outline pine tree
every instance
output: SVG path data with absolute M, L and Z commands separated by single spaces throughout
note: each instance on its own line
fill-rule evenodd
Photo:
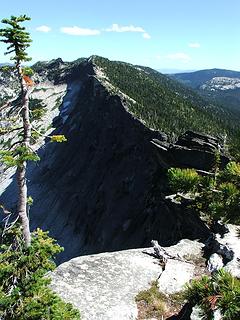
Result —
M 36 142 L 36 135 L 42 135 L 33 127 L 31 123 L 29 99 L 30 90 L 34 83 L 30 77 L 33 72 L 31 68 L 27 67 L 22 68 L 22 63 L 31 60 L 26 51 L 32 41 L 29 34 L 21 24 L 31 19 L 26 15 L 22 15 L 18 17 L 12 15 L 10 19 L 3 19 L 2 23 L 8 25 L 4 28 L 0 29 L 0 41 L 8 45 L 5 54 L 10 54 L 14 64 L 13 70 L 15 71 L 18 81 L 20 89 L 19 96 L 15 99 L 7 101 L 4 105 L 0 107 L 0 111 L 4 113 L 4 109 L 8 110 L 4 120 L 8 125 L 0 129 L 0 135 L 6 135 L 4 150 L 0 150 L 0 162 L 5 164 L 8 167 L 16 167 L 16 175 L 18 190 L 18 197 L 17 214 L 20 218 L 26 247 L 29 247 L 31 243 L 31 236 L 29 224 L 28 209 L 28 201 L 26 177 L 26 169 L 28 161 L 38 161 L 39 157 L 31 145 L 33 138 L 32 129 L 34 134 L 34 139 Z M 53 135 L 49 137 L 52 142 L 63 142 L 67 141 L 64 135 Z M 8 114 L 13 114 L 17 116 L 11 119 Z M 18 116 L 21 117 L 19 122 Z M 16 124 L 20 123 L 20 127 Z
M 63 250 L 47 233 L 39 229 L 30 233 L 28 213 L 33 198 L 27 196 L 26 170 L 27 162 L 40 160 L 38 156 L 34 151 L 32 143 L 33 137 L 32 130 L 37 131 L 32 125 L 30 115 L 29 100 L 30 88 L 34 82 L 30 79 L 31 69 L 22 67 L 22 63 L 30 60 L 26 52 L 31 42 L 29 34 L 20 24 L 31 19 L 25 15 L 17 17 L 13 16 L 9 19 L 3 19 L 2 23 L 7 24 L 6 28 L 0 30 L 0 41 L 8 45 L 6 54 L 14 54 L 11 58 L 15 64 L 11 71 L 15 72 L 20 89 L 19 97 L 8 100 L 4 105 L 0 106 L 0 124 L 5 123 L 0 128 L 0 136 L 4 136 L 2 148 L 0 152 L 0 162 L 9 167 L 15 167 L 18 189 L 17 219 L 13 221 L 5 220 L 5 225 L 0 227 L 0 319 L 5 320 L 80 320 L 80 312 L 70 304 L 63 301 L 48 287 L 52 279 L 45 274 L 55 268 L 54 257 Z M 54 142 L 61 142 L 66 141 L 65 135 L 51 135 L 50 139 Z M 1 204 L 0 207 L 7 216 L 12 214 Z M 21 226 L 19 224 L 18 217 L 20 217 Z
M 0 41 L 6 43 L 8 46 L 5 54 L 15 54 L 10 60 L 14 60 L 21 91 L 20 92 L 20 112 L 22 123 L 23 132 L 22 139 L 15 144 L 16 147 L 8 154 L 5 153 L 5 161 L 7 155 L 15 159 L 18 159 L 16 172 L 18 189 L 18 200 L 17 213 L 20 217 L 23 230 L 24 241 L 27 247 L 30 246 L 31 240 L 31 235 L 29 225 L 29 219 L 27 213 L 27 195 L 26 172 L 26 168 L 27 160 L 35 158 L 30 147 L 31 130 L 31 126 L 29 112 L 29 83 L 27 82 L 21 66 L 22 62 L 30 61 L 31 59 L 25 50 L 30 46 L 31 41 L 29 33 L 25 31 L 25 27 L 19 25 L 23 22 L 30 20 L 25 14 L 18 17 L 13 16 L 9 19 L 3 19 L 1 23 L 7 24 L 6 28 L 0 30 L 0 35 L 2 38 Z

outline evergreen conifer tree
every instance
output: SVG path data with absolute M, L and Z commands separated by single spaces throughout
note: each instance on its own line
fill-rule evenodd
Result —
M 6 222 L 3 229 L 0 225 L 0 320 L 80 320 L 80 312 L 70 304 L 63 301 L 49 287 L 51 279 L 45 274 L 55 268 L 54 256 L 63 250 L 47 233 L 39 229 L 30 234 L 28 211 L 33 199 L 27 196 L 26 170 L 27 162 L 40 160 L 32 145 L 32 127 L 30 115 L 29 101 L 30 87 L 34 84 L 30 77 L 31 69 L 22 67 L 22 63 L 31 60 L 25 50 L 30 46 L 31 40 L 29 34 L 20 23 L 30 20 L 25 14 L 18 17 L 13 16 L 9 19 L 3 19 L 2 22 L 8 26 L 0 30 L 0 41 L 8 45 L 6 54 L 14 54 L 11 58 L 15 64 L 13 68 L 17 78 L 20 89 L 20 95 L 0 106 L 0 121 L 6 124 L 0 127 L 0 135 L 6 137 L 2 139 L 3 147 L 0 151 L 0 162 L 9 167 L 15 167 L 17 180 L 18 192 L 17 219 L 10 222 Z M 67 141 L 63 135 L 51 135 L 51 141 L 60 142 Z M 9 216 L 10 212 L 1 204 L 0 208 Z M 14 117 L 9 116 L 14 113 Z M 20 216 L 20 225 L 18 220 Z
M 5 148 L 0 151 L 0 162 L 5 164 L 8 167 L 16 167 L 16 175 L 18 190 L 18 197 L 17 214 L 20 218 L 26 247 L 29 247 L 31 243 L 31 235 L 29 225 L 28 209 L 29 205 L 28 199 L 26 177 L 26 169 L 28 161 L 38 161 L 39 157 L 32 147 L 32 128 L 34 131 L 34 138 L 36 141 L 36 129 L 32 127 L 30 115 L 29 99 L 30 89 L 34 84 L 30 77 L 33 72 L 31 68 L 27 67 L 22 68 L 22 63 L 31 60 L 26 51 L 32 41 L 29 34 L 21 24 L 31 19 L 25 15 L 20 15 L 19 17 L 13 16 L 9 19 L 3 19 L 2 23 L 8 25 L 4 28 L 0 29 L 0 42 L 8 44 L 6 54 L 12 55 L 11 60 L 14 60 L 14 68 L 20 89 L 20 93 L 17 99 L 10 100 L 0 108 L 4 115 L 4 109 L 10 108 L 6 115 L 6 120 L 7 124 L 4 128 L 0 128 L 0 135 L 10 135 L 10 139 L 6 139 Z M 64 135 L 53 135 L 49 137 L 52 142 L 63 142 L 67 140 Z M 8 114 L 15 114 L 17 117 L 10 118 Z M 17 132 L 17 135 L 11 137 L 11 132 Z
M 22 123 L 23 134 L 21 140 L 17 141 L 14 148 L 9 152 L 4 154 L 3 161 L 8 164 L 10 159 L 12 160 L 11 165 L 17 165 L 17 170 L 18 200 L 17 213 L 21 220 L 23 231 L 24 240 L 27 247 L 30 246 L 31 240 L 31 235 L 29 225 L 29 219 L 27 213 L 27 195 L 26 172 L 26 168 L 27 160 L 37 160 L 38 158 L 32 151 L 30 147 L 31 130 L 31 126 L 29 112 L 29 83 L 25 80 L 27 79 L 23 72 L 21 64 L 32 59 L 28 57 L 26 50 L 30 45 L 31 41 L 29 33 L 25 31 L 25 27 L 21 26 L 21 23 L 31 19 L 25 15 L 22 15 L 18 17 L 13 16 L 9 19 L 3 19 L 2 22 L 8 26 L 4 29 L 0 29 L 0 35 L 2 38 L 0 41 L 6 43 L 8 46 L 5 54 L 14 54 L 11 58 L 15 63 L 18 79 L 20 86 L 20 112 Z

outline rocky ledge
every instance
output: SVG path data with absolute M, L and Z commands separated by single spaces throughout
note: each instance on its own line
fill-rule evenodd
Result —
M 167 263 L 164 267 L 157 258 L 155 248 L 140 249 L 136 249 L 78 257 L 62 264 L 51 274 L 52 282 L 52 287 L 63 299 L 74 304 L 81 312 L 82 320 L 133 320 L 138 318 L 138 312 L 135 297 L 139 291 L 149 288 L 152 281 L 158 280 L 158 289 L 167 296 L 181 291 L 186 283 L 192 279 L 201 275 L 209 272 L 208 268 L 214 266 L 213 254 L 218 257 L 217 261 L 224 261 L 222 266 L 231 272 L 235 275 L 239 276 L 240 268 L 238 261 L 240 257 L 239 244 L 239 240 L 236 233 L 238 229 L 234 226 L 228 226 L 229 232 L 222 237 L 217 234 L 214 238 L 214 243 L 210 252 L 209 245 L 213 243 L 211 238 L 206 244 L 196 241 L 186 240 L 182 240 L 177 244 L 173 246 L 162 248 L 168 257 Z M 194 309 L 190 319 L 199 319 L 197 315 L 197 310 Z M 231 261 L 225 259 L 230 252 L 231 257 Z

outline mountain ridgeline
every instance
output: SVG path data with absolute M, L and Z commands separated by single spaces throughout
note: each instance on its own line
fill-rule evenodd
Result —
M 208 236 L 208 230 L 202 222 L 194 213 L 183 209 L 165 198 L 170 192 L 166 175 L 167 169 L 173 166 L 188 166 L 203 170 L 210 170 L 214 160 L 218 141 L 210 136 L 194 135 L 190 131 L 173 145 L 171 135 L 178 135 L 189 129 L 207 133 L 233 135 L 237 127 L 237 122 L 230 111 L 206 101 L 191 90 L 152 69 L 120 62 L 115 62 L 96 56 L 83 58 L 73 62 L 64 62 L 60 59 L 36 63 L 33 67 L 35 72 L 33 79 L 35 84 L 30 91 L 31 117 L 37 110 L 40 120 L 31 122 L 38 132 L 46 135 L 64 134 L 68 141 L 63 143 L 53 143 L 45 138 L 34 147 L 41 159 L 38 163 L 28 163 L 28 193 L 34 199 L 30 215 L 31 228 L 40 227 L 47 230 L 65 249 L 58 261 L 64 261 L 77 255 L 148 246 L 153 238 L 163 245 L 169 245 L 185 237 L 193 239 Z M 16 183 L 14 178 L 7 174 L 1 175 L 0 200 L 10 210 L 14 211 L 16 204 Z M 0 97 L 3 101 L 16 98 L 18 90 L 11 69 L 0 69 Z
M 97 71 L 97 76 L 105 83 L 111 84 L 107 87 L 112 94 L 119 95 L 125 100 L 128 110 L 148 127 L 164 132 L 170 135 L 178 135 L 187 130 L 194 130 L 199 132 L 222 136 L 226 133 L 231 138 L 239 127 L 239 123 L 240 115 L 237 115 L 224 105 L 220 106 L 217 101 L 214 102 L 204 98 L 199 94 L 178 82 L 179 81 L 190 86 L 195 89 L 198 85 L 202 84 L 202 77 L 197 73 L 191 81 L 187 78 L 187 74 L 181 74 L 172 76 L 176 81 L 148 67 L 138 66 L 122 62 L 113 61 L 97 56 L 93 56 L 88 59 L 82 58 L 72 62 L 63 62 L 60 58 L 49 62 L 39 62 L 31 66 L 36 73 L 37 82 L 41 78 L 60 83 L 63 81 L 68 81 L 82 76 L 80 70 L 87 64 L 94 66 Z M 12 78 L 11 73 L 4 71 L 4 66 L 0 71 L 1 80 L 7 85 L 6 77 Z M 0 100 L 9 98 L 4 89 L 0 96 Z M 213 73 L 204 73 L 204 80 L 210 80 Z M 12 95 L 16 88 L 12 83 Z M 231 75 L 236 75 L 233 71 Z
M 231 136 L 239 126 L 238 120 L 235 115 L 221 106 L 215 105 L 202 97 L 193 91 L 162 74 L 148 67 L 136 66 L 127 63 L 111 61 L 100 57 L 94 57 L 93 62 L 100 67 L 108 80 L 113 84 L 114 88 L 113 92 L 117 94 L 119 90 L 127 95 L 131 99 L 128 99 L 128 107 L 130 111 L 145 123 L 149 127 L 169 133 L 179 134 L 189 129 L 206 133 L 217 135 L 222 135 L 226 132 Z

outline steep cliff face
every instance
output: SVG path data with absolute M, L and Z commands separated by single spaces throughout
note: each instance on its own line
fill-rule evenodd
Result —
M 53 65 L 51 69 L 57 68 L 58 72 L 53 80 L 49 80 L 54 87 L 65 84 L 67 88 L 57 116 L 53 118 L 54 133 L 64 134 L 68 139 L 66 143 L 58 144 L 46 141 L 44 146 L 39 149 L 41 159 L 39 163 L 30 165 L 28 169 L 29 193 L 34 200 L 30 215 L 32 229 L 38 226 L 49 231 L 65 249 L 59 259 L 61 261 L 84 254 L 148 246 L 152 239 L 157 239 L 161 245 L 169 245 L 184 237 L 191 238 L 199 238 L 207 235 L 208 231 L 199 219 L 190 212 L 184 211 L 165 199 L 165 195 L 169 193 L 165 174 L 168 167 L 178 164 L 178 159 L 171 153 L 164 134 L 150 129 L 128 112 L 127 101 L 130 97 L 110 93 L 110 88 L 96 70 L 96 66 L 89 60 L 85 60 L 80 65 L 71 69 L 66 65 L 60 68 Z M 14 208 L 15 202 L 15 186 L 14 181 L 7 186 L 2 184 L 2 192 L 1 201 L 7 204 L 9 208 Z M 45 71 L 38 66 L 38 75 L 43 76 Z M 56 61 L 61 66 L 62 62 Z

